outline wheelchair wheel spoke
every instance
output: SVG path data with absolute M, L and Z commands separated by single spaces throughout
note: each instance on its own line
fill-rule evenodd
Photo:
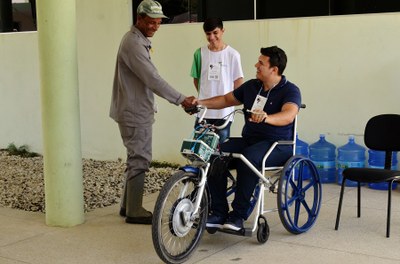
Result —
M 301 188 L 301 184 L 302 183 L 298 182 L 297 183 L 291 178 L 289 182 L 291 186 L 291 187 L 294 191 L 298 192 L 298 189 Z
M 305 164 L 301 163 L 297 166 L 299 166 L 299 168 L 297 172 L 297 178 L 299 182 L 303 182 L 303 175 L 304 169 L 304 165 Z M 295 171 L 294 173 L 296 173 Z
M 301 191 L 305 193 L 306 192 L 311 188 L 314 188 L 314 183 L 315 182 L 311 181 L 304 187 L 303 187 Z
M 286 203 L 287 206 L 284 207 L 288 207 L 292 206 L 294 202 L 296 202 L 298 197 L 295 195 L 294 195 L 289 199 L 288 199 Z
M 312 214 L 311 211 L 310 206 L 309 208 L 308 204 L 306 200 L 302 200 L 304 201 L 301 201 L 301 203 L 303 206 L 305 210 L 308 215 Z
M 299 218 L 300 212 L 300 208 L 301 204 L 299 200 L 296 200 L 295 204 L 294 217 L 294 223 L 297 227 L 298 225 Z

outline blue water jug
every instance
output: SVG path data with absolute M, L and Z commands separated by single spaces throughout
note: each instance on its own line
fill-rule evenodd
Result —
M 325 134 L 320 134 L 320 140 L 314 143 L 309 146 L 309 154 L 310 158 L 316 166 L 322 183 L 336 183 L 336 147 L 331 143 L 325 140 Z
M 369 157 L 368 162 L 368 167 L 373 168 L 384 168 L 385 162 L 385 152 L 383 151 L 368 150 Z M 373 189 L 382 190 L 387 190 L 388 188 L 388 183 L 384 182 L 380 183 L 369 183 L 368 186 Z M 397 152 L 393 152 L 392 157 L 392 164 L 391 169 L 393 170 L 397 170 L 397 162 L 398 164 L 397 156 Z M 397 182 L 393 182 L 392 189 L 395 189 L 397 186 Z
M 366 149 L 362 146 L 355 143 L 355 139 L 353 135 L 350 135 L 349 138 L 348 143 L 338 148 L 337 164 L 338 170 L 338 184 L 341 185 L 343 180 L 343 170 L 347 168 L 360 168 L 365 167 L 365 162 L 366 158 L 365 153 Z M 346 186 L 350 186 L 353 187 L 357 186 L 357 182 L 348 180 L 346 180 Z
M 309 144 L 305 142 L 298 138 L 298 134 L 296 134 L 296 144 L 295 155 L 299 155 L 309 158 Z M 310 178 L 311 176 L 310 168 L 308 166 L 304 166 L 306 167 L 303 167 L 303 173 L 302 171 L 303 180 L 306 180 Z M 299 168 L 295 168 L 295 178 L 297 181 L 297 176 L 299 172 L 298 173 Z

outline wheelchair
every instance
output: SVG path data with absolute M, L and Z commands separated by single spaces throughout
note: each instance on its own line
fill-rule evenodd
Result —
M 183 140 L 181 154 L 191 162 L 187 165 L 182 167 L 166 181 L 159 194 L 154 207 L 152 229 L 152 239 L 154 247 L 160 259 L 167 263 L 182 263 L 189 259 L 199 244 L 204 231 L 213 234 L 218 231 L 243 236 L 252 237 L 255 233 L 259 243 L 264 243 L 269 239 L 270 229 L 265 214 L 278 211 L 280 219 L 285 229 L 292 234 L 300 234 L 309 230 L 316 222 L 321 204 L 322 187 L 317 169 L 312 161 L 305 157 L 295 155 L 297 116 L 294 122 L 293 140 L 275 142 L 263 157 L 262 168 L 258 169 L 241 154 L 237 153 L 222 153 L 218 151 L 218 144 L 219 138 L 215 131 L 224 127 L 227 122 L 220 126 L 210 125 L 202 121 L 207 109 L 201 106 L 197 106 L 196 111 L 203 109 L 203 113 L 199 120 L 199 124 L 191 138 Z M 228 157 L 242 160 L 259 177 L 259 181 L 253 193 L 249 215 L 253 215 L 254 220 L 250 227 L 246 224 L 244 228 L 239 231 L 235 231 L 206 227 L 211 199 L 207 186 L 207 175 L 210 169 L 212 155 L 217 155 L 222 158 Z M 293 145 L 293 155 L 282 167 L 266 167 L 264 163 L 277 145 Z M 276 208 L 265 208 L 264 201 L 267 193 L 277 196 Z M 227 190 L 228 200 L 235 190 L 235 180 L 232 176 L 230 186 Z M 237 109 L 230 114 L 242 113 L 245 111 Z

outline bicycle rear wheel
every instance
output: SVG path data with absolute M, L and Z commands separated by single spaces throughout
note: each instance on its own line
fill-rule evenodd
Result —
M 152 236 L 154 247 L 159 257 L 166 263 L 181 263 L 187 260 L 197 247 L 204 231 L 208 212 L 208 202 L 206 193 L 203 194 L 198 213 L 193 216 L 194 206 L 199 194 L 198 183 L 198 176 L 192 173 L 180 171 L 170 177 L 161 190 L 156 202 L 153 215 Z

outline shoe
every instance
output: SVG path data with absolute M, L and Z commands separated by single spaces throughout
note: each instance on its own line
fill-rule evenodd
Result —
M 152 213 L 150 216 L 136 217 L 131 217 L 127 216 L 125 220 L 126 223 L 133 224 L 138 224 L 151 225 L 152 223 L 152 215 L 153 217 Z
M 121 206 L 119 213 L 120 216 L 122 217 L 126 217 L 126 208 L 122 208 Z
M 242 228 L 243 230 L 243 224 L 244 220 L 241 218 L 236 216 L 230 215 L 229 216 L 227 220 L 223 226 L 223 229 L 231 230 L 236 231 L 240 231 Z
M 206 224 L 206 227 L 211 228 L 222 228 L 225 222 L 226 218 L 226 217 L 216 215 L 212 214 L 208 216 Z

